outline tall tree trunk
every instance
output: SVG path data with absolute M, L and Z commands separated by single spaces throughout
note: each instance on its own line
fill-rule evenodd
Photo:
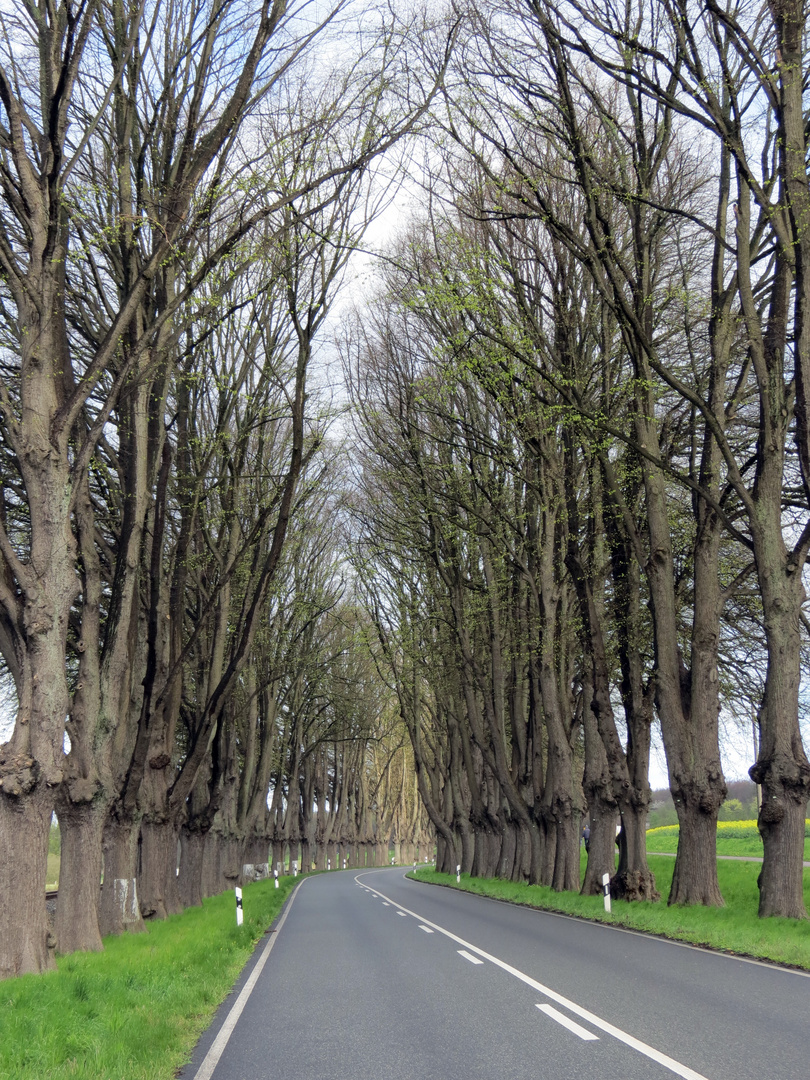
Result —
M 301 841 L 301 869 L 303 873 L 310 873 L 312 869 L 312 856 L 310 842 L 305 836 Z M 354 862 L 350 860 L 349 865 L 353 866 Z
M 18 709 L 12 738 L 0 748 L 0 978 L 46 970 L 54 966 L 48 945 L 49 933 L 45 904 L 45 882 L 50 825 L 55 803 L 54 789 L 62 780 L 64 730 L 69 704 L 65 667 L 66 639 L 70 607 L 76 595 L 75 546 L 69 523 L 70 480 L 67 465 L 54 469 L 47 464 L 56 453 L 43 430 L 38 443 L 33 437 L 21 465 L 28 492 L 33 541 L 30 564 L 19 568 L 24 582 L 17 624 L 18 648 L 14 659 Z M 53 394 L 50 388 L 34 411 L 47 412 L 46 403 Z M 30 325 L 30 337 L 36 337 L 36 322 Z M 43 475 L 38 474 L 36 463 L 41 463 Z
M 602 893 L 602 878 L 606 873 L 612 882 L 616 873 L 616 828 L 617 816 L 615 800 L 611 797 L 606 801 L 602 801 L 595 792 L 593 801 L 589 801 L 589 833 L 586 871 L 581 890 L 582 895 L 598 895 Z
M 705 893 L 706 885 L 716 879 L 716 816 L 702 811 L 698 798 L 683 799 L 678 806 L 679 834 L 678 852 L 673 873 L 673 880 L 668 903 L 700 903 L 722 907 L 723 902 L 718 890 L 716 895 Z
M 636 805 L 625 806 L 622 810 L 621 821 L 621 830 L 618 838 L 619 850 L 619 860 L 611 890 L 614 898 L 633 901 L 658 901 L 661 897 L 655 886 L 655 878 L 647 866 L 646 839 L 646 821 L 647 807 L 646 803 L 640 806 Z
M 141 911 L 145 919 L 163 919 L 182 910 L 177 883 L 178 829 L 171 820 L 156 820 L 145 817 L 141 824 L 141 837 L 140 870 L 138 880 L 138 889 Z
M 102 861 L 102 837 L 107 814 L 104 801 L 80 802 L 74 799 L 71 803 L 60 799 L 58 816 L 61 836 L 61 856 L 59 890 L 54 927 L 58 952 L 65 953 L 77 951 L 100 951 L 102 947 L 99 919 Z
M 139 933 L 145 929 L 137 896 L 137 882 L 136 871 L 138 851 L 139 825 L 134 821 L 119 815 L 114 809 L 108 816 L 103 828 L 102 846 L 104 875 L 99 908 L 99 928 L 102 936 L 122 933 L 126 930 Z
M 202 906 L 203 897 L 203 878 L 204 856 L 208 831 L 185 824 L 180 829 L 180 871 L 178 877 L 178 888 L 182 907 Z
M 496 876 L 505 880 L 511 880 L 514 872 L 517 843 L 517 838 L 514 823 L 504 814 L 500 826 L 501 848 L 496 869 Z
M 213 827 L 208 831 L 205 837 L 201 878 L 201 890 L 204 898 L 219 895 L 224 889 L 224 884 L 220 874 L 220 867 L 221 859 L 220 854 L 221 838 L 217 829 Z
M 765 690 L 760 715 L 760 744 L 757 760 L 750 770 L 751 778 L 763 788 L 757 827 L 763 840 L 763 866 L 758 881 L 760 892 L 759 913 L 762 918 L 775 915 L 791 918 L 806 918 L 803 865 L 805 838 L 805 823 L 810 785 L 810 764 L 805 753 L 798 724 L 799 664 L 800 650 L 798 613 L 805 592 L 797 576 L 779 568 L 764 576 L 763 599 L 768 656 Z
M 599 895 L 602 891 L 602 876 L 607 873 L 612 880 L 616 872 L 615 855 L 615 825 L 618 818 L 618 809 L 613 790 L 605 747 L 599 734 L 595 717 L 587 699 L 591 696 L 591 685 L 586 681 L 583 686 L 583 719 L 585 738 L 585 763 L 583 785 L 588 811 L 590 835 L 588 841 L 587 864 L 581 891 L 582 895 Z
M 679 648 L 673 555 L 664 480 L 660 470 L 645 462 L 643 467 L 646 496 L 650 551 L 647 572 L 652 600 L 656 665 L 655 697 L 667 759 L 670 787 L 680 823 L 678 853 L 668 903 L 723 906 L 717 875 L 716 848 L 717 814 L 726 792 L 719 754 L 719 684 L 717 673 L 719 630 L 719 594 L 716 522 L 699 526 L 695 547 L 695 572 L 692 671 L 686 670 Z M 637 418 L 640 445 L 657 446 L 657 436 L 652 425 Z M 638 404 L 639 410 L 654 408 L 646 398 Z
M 289 840 L 287 844 L 290 872 L 297 868 L 298 872 L 302 872 L 302 859 L 300 851 L 300 842 L 296 839 L 294 840 Z
M 7 794 L 5 788 L 0 794 L 0 895 L 6 899 L 0 905 L 0 979 L 48 970 L 54 966 L 52 952 L 54 942 L 49 930 L 45 905 L 46 874 L 48 846 L 53 807 L 52 792 L 39 790 L 18 798 Z M 25 777 L 25 769 L 17 769 L 17 777 Z M 9 760 L 0 758 L 1 769 Z
M 627 733 L 625 750 L 620 739 L 614 714 L 605 635 L 604 571 L 605 555 L 603 538 L 606 524 L 603 503 L 603 472 L 609 473 L 608 491 L 617 487 L 610 460 L 605 460 L 603 466 L 591 469 L 591 499 L 593 518 L 590 529 L 590 575 L 572 533 L 566 563 L 573 579 L 581 612 L 581 640 L 587 673 L 583 678 L 583 715 L 585 738 L 585 764 L 583 784 L 590 813 L 589 855 L 582 894 L 599 894 L 605 872 L 610 875 L 612 895 L 624 899 L 659 899 L 654 877 L 647 864 L 644 828 L 650 797 L 648 776 L 651 717 L 651 706 L 642 686 L 638 639 L 639 576 L 619 508 L 610 499 L 607 519 L 614 577 L 623 696 Z M 635 840 L 630 844 L 620 844 L 620 862 L 616 869 L 613 826 L 619 813 Z M 567 484 L 570 528 L 579 532 L 578 496 L 570 479 Z M 641 828 L 641 843 L 636 841 Z

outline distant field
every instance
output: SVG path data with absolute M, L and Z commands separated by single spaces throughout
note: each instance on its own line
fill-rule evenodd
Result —
M 60 855 L 49 853 L 47 857 L 46 889 L 56 889 L 58 885 L 61 859 Z
M 739 856 L 762 858 L 763 848 L 755 820 L 754 821 L 719 822 L 717 833 L 717 855 Z M 647 851 L 653 853 L 675 853 L 677 849 L 679 830 L 678 825 L 661 827 L 647 831 Z M 810 861 L 810 819 L 805 824 L 805 861 Z

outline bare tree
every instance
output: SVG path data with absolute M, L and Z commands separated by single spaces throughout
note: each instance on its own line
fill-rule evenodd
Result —
M 69 343 L 66 279 L 71 245 L 76 243 L 68 191 L 100 119 L 110 107 L 113 92 L 137 54 L 143 33 L 152 45 L 159 27 L 142 10 L 67 1 L 56 6 L 25 5 L 5 24 L 0 91 L 2 110 L 3 193 L 10 212 L 4 223 L 0 249 L 11 320 L 17 328 L 18 377 L 2 386 L 3 436 L 17 458 L 28 518 L 25 537 L 0 536 L 6 570 L 3 613 L 16 679 L 19 708 L 14 734 L 1 753 L 0 829 L 5 849 L 0 894 L 18 901 L 4 904 L 0 976 L 43 970 L 49 963 L 43 903 L 43 866 L 55 787 L 62 781 L 62 744 L 65 720 L 71 705 L 64 664 L 70 609 L 81 588 L 76 569 L 79 548 L 72 520 L 84 488 L 85 473 L 125 380 L 144 362 L 141 349 L 120 360 L 121 344 L 156 274 L 174 255 L 200 185 L 239 126 L 250 105 L 265 50 L 284 16 L 283 5 L 266 3 L 251 16 L 241 11 L 242 45 L 235 54 L 233 35 L 223 31 L 234 4 L 209 12 L 187 9 L 193 44 L 169 66 L 172 78 L 180 65 L 188 110 L 186 132 L 169 150 L 160 193 L 144 221 L 144 260 L 109 314 L 109 330 L 83 363 Z M 218 110 L 209 110 L 204 91 L 212 70 L 220 69 L 226 54 L 232 56 Z M 95 97 L 87 81 L 92 66 Z
M 177 350 L 178 312 L 254 227 L 330 179 L 333 189 L 395 141 L 419 116 L 436 75 L 421 80 L 417 64 L 404 84 L 393 77 L 404 73 L 401 26 L 380 21 L 379 32 L 360 40 L 360 52 L 322 92 L 314 122 L 340 126 L 351 134 L 316 162 L 307 157 L 308 124 L 291 115 L 283 143 L 307 168 L 280 175 L 262 164 L 262 130 L 278 135 L 268 107 L 263 130 L 260 105 L 279 101 L 285 76 L 335 18 L 337 8 L 314 24 L 281 0 L 251 6 L 239 2 L 126 5 L 64 1 L 56 5 L 23 4 L 4 21 L 0 86 L 3 195 L 9 210 L 0 236 L 5 347 L 14 354 L 1 395 L 3 445 L 16 463 L 15 527 L 0 534 L 5 574 L 2 645 L 15 678 L 19 708 L 13 738 L 0 749 L 0 835 L 9 854 L 0 871 L 0 895 L 19 898 L 3 906 L 0 977 L 49 966 L 42 871 L 55 788 L 66 779 L 78 829 L 98 827 L 92 805 L 100 783 L 97 766 L 76 753 L 66 776 L 63 758 L 64 722 L 113 729 L 120 714 L 139 713 L 143 705 L 126 697 L 140 683 L 132 665 L 138 552 L 165 458 L 162 407 Z M 120 557 L 112 570 L 111 548 L 97 550 L 88 477 L 118 409 L 126 428 L 121 448 L 126 482 Z M 66 647 L 74 602 L 91 608 L 100 604 L 94 564 L 107 558 L 115 598 L 100 676 L 67 684 Z M 88 924 L 74 943 L 97 948 L 98 938 Z M 200 235 L 217 237 L 207 249 Z M 80 657 L 91 647 L 80 637 Z
M 563 5 L 559 22 L 537 8 L 559 45 L 602 71 L 639 101 L 678 115 L 707 141 L 718 172 L 716 215 L 701 224 L 713 250 L 710 343 L 717 376 L 703 394 L 676 377 L 660 357 L 650 353 L 655 376 L 684 397 L 699 412 L 715 445 L 713 475 L 700 477 L 708 517 L 720 467 L 745 518 L 747 544 L 753 553 L 762 604 L 768 664 L 759 722 L 762 736 L 752 775 L 764 788 L 759 825 L 765 848 L 760 887 L 760 915 L 806 916 L 802 890 L 802 828 L 810 785 L 810 771 L 798 724 L 801 607 L 806 595 L 801 577 L 810 547 L 807 507 L 810 469 L 810 430 L 805 398 L 810 374 L 810 325 L 808 321 L 807 136 L 802 97 L 807 38 L 806 9 L 800 2 L 770 3 L 764 9 L 745 3 L 699 5 L 680 0 L 628 7 L 621 17 L 606 6 Z M 742 456 L 726 428 L 750 395 L 756 404 L 756 445 Z M 786 488 L 800 488 L 800 500 L 786 499 Z

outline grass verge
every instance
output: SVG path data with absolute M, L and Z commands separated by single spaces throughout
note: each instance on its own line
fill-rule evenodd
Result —
M 7 1080 L 170 1080 L 188 1059 L 195 1044 L 294 885 L 294 878 L 280 878 L 277 891 L 271 879 L 244 887 L 244 925 L 236 927 L 233 892 L 205 900 L 203 908 L 192 908 L 163 922 L 150 923 L 145 934 L 105 938 L 103 953 L 75 953 L 58 959 L 58 970 L 39 976 L 25 976 L 0 982 L 0 1076 Z
M 612 914 L 605 913 L 602 897 L 585 897 L 573 892 L 558 893 L 547 887 L 462 876 L 459 886 L 454 876 L 420 868 L 415 875 L 418 879 L 532 907 L 569 914 L 696 944 L 739 955 L 749 956 L 810 970 L 810 921 L 777 918 L 759 919 L 757 915 L 758 893 L 756 881 L 760 868 L 758 864 L 718 863 L 718 875 L 726 908 L 668 906 L 664 903 L 612 901 Z M 650 855 L 649 865 L 656 877 L 657 886 L 663 897 L 668 894 L 674 865 L 673 860 Z M 810 873 L 804 873 L 805 903 L 810 911 Z

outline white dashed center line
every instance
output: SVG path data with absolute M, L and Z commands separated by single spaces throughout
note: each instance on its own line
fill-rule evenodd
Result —
M 536 1007 L 559 1023 L 584 1041 L 598 1041 L 599 1037 L 573 1021 L 550 1005 L 537 1003 Z
M 458 944 L 467 946 L 467 949 L 458 949 L 458 953 L 474 964 L 480 964 L 487 961 L 516 978 L 536 992 L 555 1002 L 599 1030 L 664 1067 L 683 1080 L 707 1080 L 706 1077 L 600 1017 L 506 962 L 438 924 L 426 919 L 411 909 L 388 898 L 384 901 L 391 904 L 420 921 L 420 925 L 424 930 L 426 924 L 435 931 Z M 382 900 L 386 895 L 378 890 L 373 890 Z M 594 1038 L 589 1032 L 588 1039 Z
M 484 961 L 477 957 L 471 954 L 465 950 L 457 950 L 458 954 L 470 962 L 476 965 L 480 965 L 484 963 Z

